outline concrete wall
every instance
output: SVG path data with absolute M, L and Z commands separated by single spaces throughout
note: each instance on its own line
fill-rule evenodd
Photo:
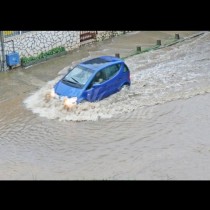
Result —
M 23 34 L 7 38 L 5 38 L 5 41 L 14 40 L 14 45 L 15 51 L 19 53 L 20 57 L 26 56 L 25 57 L 35 56 L 41 53 L 41 52 L 45 52 L 51 49 L 56 47 L 63 46 L 68 51 L 70 51 L 79 47 L 84 43 L 80 43 L 80 31 L 32 31 Z M 97 41 L 101 41 L 124 33 L 123 31 L 98 31 L 96 38 L 96 40 L 94 39 L 86 41 L 85 43 L 89 43 Z M 13 52 L 13 47 L 12 42 L 7 42 L 9 43 L 5 43 L 5 54 L 9 54 L 7 53 Z

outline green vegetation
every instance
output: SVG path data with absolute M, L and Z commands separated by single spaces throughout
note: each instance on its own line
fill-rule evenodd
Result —
M 63 47 L 58 47 L 54 48 L 46 52 L 43 52 L 38 55 L 38 56 L 22 57 L 21 60 L 21 64 L 23 65 L 33 61 L 38 61 L 42 59 L 46 59 L 50 56 L 54 55 L 61 52 L 65 52 L 65 48 Z

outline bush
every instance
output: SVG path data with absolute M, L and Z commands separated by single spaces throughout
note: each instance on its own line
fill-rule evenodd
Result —
M 39 60 L 45 58 L 46 58 L 51 55 L 58 54 L 56 53 L 64 52 L 65 50 L 65 48 L 63 47 L 58 47 L 54 48 L 46 52 L 43 52 L 38 55 L 39 56 L 35 56 L 25 57 L 25 56 L 21 58 L 21 64 L 25 64 L 30 62 L 32 61 Z

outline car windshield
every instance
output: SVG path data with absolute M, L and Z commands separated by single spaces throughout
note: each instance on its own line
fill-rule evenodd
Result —
M 63 81 L 68 82 L 72 84 L 75 84 L 76 86 L 83 87 L 86 83 L 93 73 L 94 72 L 90 69 L 86 68 L 82 66 L 77 66 L 71 70 L 63 79 Z

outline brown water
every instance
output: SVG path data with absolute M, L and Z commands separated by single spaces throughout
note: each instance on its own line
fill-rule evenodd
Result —
M 139 32 L 128 34 L 105 42 L 103 46 L 100 44 L 84 47 L 70 54 L 24 70 L 15 70 L 11 72 L 1 72 L 0 77 L 0 179 L 114 179 L 206 179 L 210 179 L 210 93 L 210 33 L 206 32 L 201 36 L 191 39 L 170 47 L 131 57 L 125 60 L 131 71 L 131 78 L 132 84 L 130 89 L 124 89 L 120 92 L 102 101 L 94 103 L 85 103 L 80 105 L 71 112 L 64 110 L 60 101 L 52 100 L 46 104 L 44 96 L 65 71 L 67 65 L 73 65 L 80 61 L 102 54 L 114 54 L 118 49 L 122 53 L 129 53 L 136 42 L 137 37 L 143 35 Z M 124 43 L 123 47 L 119 43 Z

